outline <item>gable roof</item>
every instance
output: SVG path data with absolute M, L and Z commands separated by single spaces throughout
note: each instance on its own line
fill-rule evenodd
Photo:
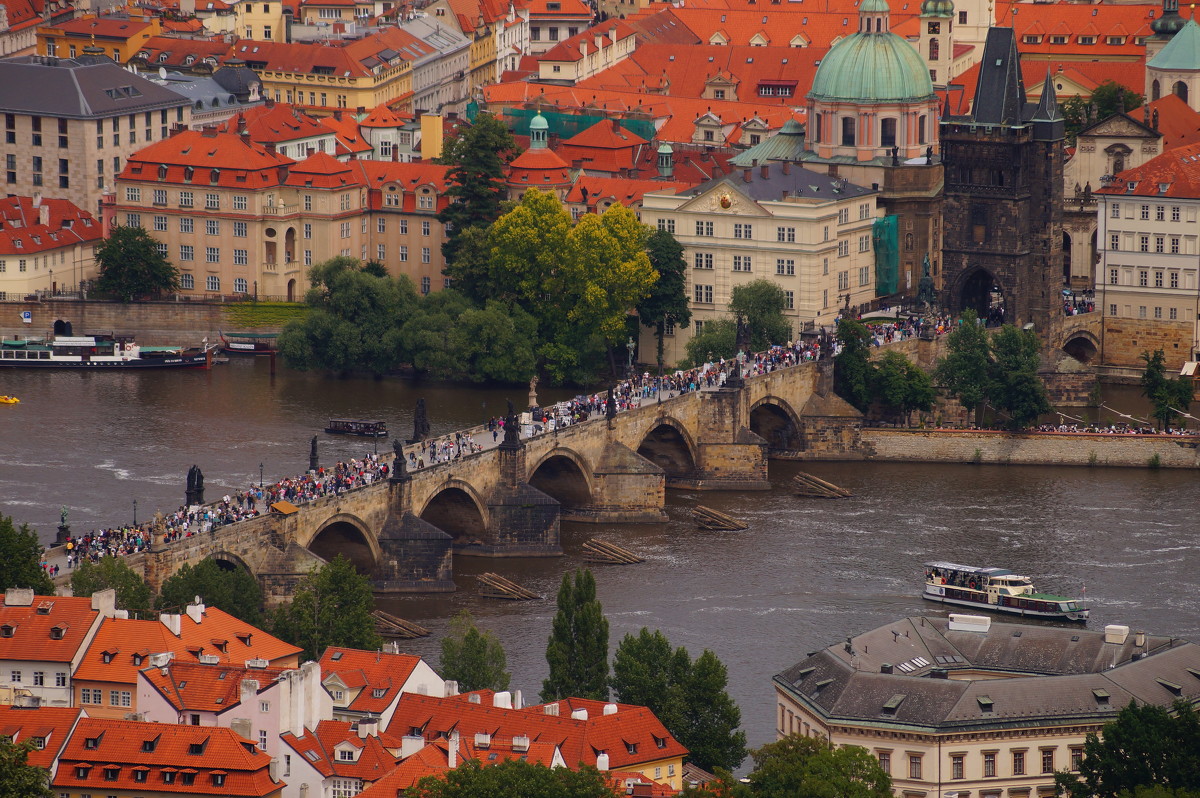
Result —
M 153 687 L 177 711 L 203 711 L 221 713 L 241 703 L 241 687 L 243 682 L 249 680 L 257 682 L 256 693 L 267 689 L 285 668 L 250 668 L 240 665 L 214 665 L 173 661 L 162 667 L 146 667 L 139 670 L 140 677 Z
M 41 738 L 43 744 L 28 753 L 27 763 L 50 770 L 82 714 L 82 709 L 71 707 L 32 707 L 0 706 L 0 736 L 9 737 L 13 742 L 22 743 L 35 738 Z
M 251 107 L 241 111 L 224 122 L 217 130 L 228 133 L 237 133 L 246 129 L 252 141 L 260 144 L 273 143 L 277 144 L 330 135 L 331 131 L 319 121 L 296 107 L 268 100 L 265 104 Z
M 35 207 L 33 198 L 13 195 L 0 200 L 0 255 L 16 255 L 42 252 L 98 240 L 102 237 L 101 225 L 90 214 L 64 199 L 41 198 Z M 43 209 L 47 224 L 41 224 Z
M 55 596 L 33 596 L 31 605 L 14 604 L 11 591 L 0 600 L 0 660 L 17 661 L 37 661 L 71 663 L 100 617 L 100 612 L 93 608 L 93 599 Z
M 346 708 L 351 711 L 380 714 L 398 697 L 402 687 L 421 662 L 421 658 L 412 655 L 367 651 L 336 647 L 328 647 L 320 658 L 321 673 L 326 677 L 337 676 L 349 689 L 363 688 Z
M 166 87 L 161 86 L 130 72 L 108 59 L 58 59 L 52 63 L 29 56 L 0 60 L 0 106 L 8 112 L 78 119 L 88 119 L 177 107 L 190 104 L 186 98 Z
M 323 720 L 318 723 L 316 730 L 305 729 L 303 734 L 298 736 L 290 732 L 281 735 L 281 740 L 301 756 L 324 777 L 354 778 L 369 782 L 381 778 L 395 767 L 402 740 L 387 733 L 360 736 L 357 725 L 345 721 Z M 338 753 L 338 749 L 351 750 L 354 757 L 353 761 L 343 760 Z
M 1200 142 L 1169 150 L 1137 167 L 1119 173 L 1110 185 L 1101 188 L 1095 193 L 1110 195 L 1126 195 L 1144 197 L 1164 197 L 1200 199 Z
M 1164 150 L 1200 142 L 1200 113 L 1191 108 L 1189 104 L 1176 95 L 1171 93 L 1149 104 L 1151 113 L 1158 111 L 1158 131 L 1162 134 Z
M 203 131 L 184 130 L 152 144 L 130 155 L 119 177 L 123 180 L 161 181 L 180 183 L 195 181 L 197 186 L 216 185 L 254 189 L 277 185 L 281 182 L 280 167 L 290 167 L 294 161 L 236 134 L 207 129 Z

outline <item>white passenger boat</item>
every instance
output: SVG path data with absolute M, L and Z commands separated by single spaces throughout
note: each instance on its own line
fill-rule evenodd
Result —
M 1008 570 L 992 567 L 975 567 L 946 562 L 927 562 L 925 566 L 924 598 L 941 603 L 1024 616 L 1084 622 L 1088 618 L 1089 610 L 1078 600 L 1063 596 L 1036 592 L 1030 577 L 1014 574 Z

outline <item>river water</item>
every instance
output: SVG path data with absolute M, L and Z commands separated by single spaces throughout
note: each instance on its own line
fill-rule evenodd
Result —
M 752 746 L 772 740 L 774 711 L 771 676 L 814 650 L 902 616 L 940 612 L 918 597 L 923 562 L 934 559 L 1007 567 L 1031 575 L 1038 587 L 1084 596 L 1093 607 L 1091 627 L 1113 623 L 1200 640 L 1200 558 L 1194 533 L 1200 505 L 1193 472 L 1079 468 L 811 462 L 804 469 L 853 491 L 853 498 L 836 501 L 796 498 L 786 488 L 798 464 L 771 463 L 772 491 L 753 493 L 668 492 L 669 524 L 646 526 L 563 524 L 564 559 L 455 559 L 457 593 L 387 599 L 381 607 L 432 629 L 434 636 L 404 644 L 437 665 L 438 638 L 455 612 L 466 607 L 504 642 L 515 687 L 534 700 L 545 675 L 544 649 L 554 610 L 554 594 L 565 570 L 582 565 L 581 545 L 593 535 L 625 546 L 647 558 L 643 565 L 595 567 L 599 594 L 611 624 L 612 641 L 648 625 L 695 654 L 709 647 L 725 662 Z M 139 520 L 182 504 L 187 468 L 197 463 L 205 474 L 208 499 L 258 479 L 260 462 L 267 481 L 306 469 L 310 436 L 319 434 L 321 463 L 370 451 L 373 443 L 320 434 L 327 417 L 384 418 L 395 435 L 408 436 L 416 399 L 425 398 L 434 435 L 471 425 L 504 411 L 506 397 L 523 407 L 524 389 L 476 389 L 390 380 L 334 379 L 283 370 L 271 379 L 264 360 L 238 359 L 212 370 L 151 373 L 0 372 L 0 393 L 21 397 L 21 405 L 0 406 L 0 513 L 28 523 L 50 542 L 63 504 L 75 533 L 132 520 L 135 499 Z M 475 574 L 496 571 L 544 595 L 543 601 L 509 602 L 479 598 Z M 700 502 L 750 522 L 743 532 L 698 531 L 690 521 L 690 509 Z M 1119 392 L 1107 402 L 1134 415 L 1144 412 L 1131 394 Z M 568 392 L 538 391 L 543 402 L 565 398 Z

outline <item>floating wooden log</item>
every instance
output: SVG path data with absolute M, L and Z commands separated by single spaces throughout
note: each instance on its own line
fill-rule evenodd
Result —
M 483 584 L 480 593 L 483 597 L 513 600 L 529 600 L 540 599 L 541 596 L 505 578 L 493 573 L 483 573 L 476 578 Z
M 704 506 L 697 506 L 693 511 L 693 518 L 700 527 L 704 529 L 722 531 L 732 531 L 748 529 L 749 525 L 728 515 Z
M 804 472 L 800 472 L 793 478 L 793 487 L 798 495 L 822 498 L 846 498 L 852 495 L 850 491 L 823 480 Z
M 595 539 L 590 539 L 583 546 L 586 559 L 592 562 L 614 564 L 634 564 L 644 562 L 643 558 L 639 557 L 627 549 L 612 543 Z
M 382 636 L 392 638 L 411 639 L 427 636 L 431 633 L 426 629 L 416 624 L 393 615 L 384 611 L 376 609 L 372 612 L 377 632 Z

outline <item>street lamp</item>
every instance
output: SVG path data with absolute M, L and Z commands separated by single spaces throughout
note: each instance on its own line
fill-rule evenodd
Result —
M 259 467 L 260 471 L 260 490 L 263 486 L 263 476 L 264 466 L 261 462 Z
M 136 498 L 132 500 L 133 510 L 133 526 L 136 527 L 137 525 L 137 502 Z

